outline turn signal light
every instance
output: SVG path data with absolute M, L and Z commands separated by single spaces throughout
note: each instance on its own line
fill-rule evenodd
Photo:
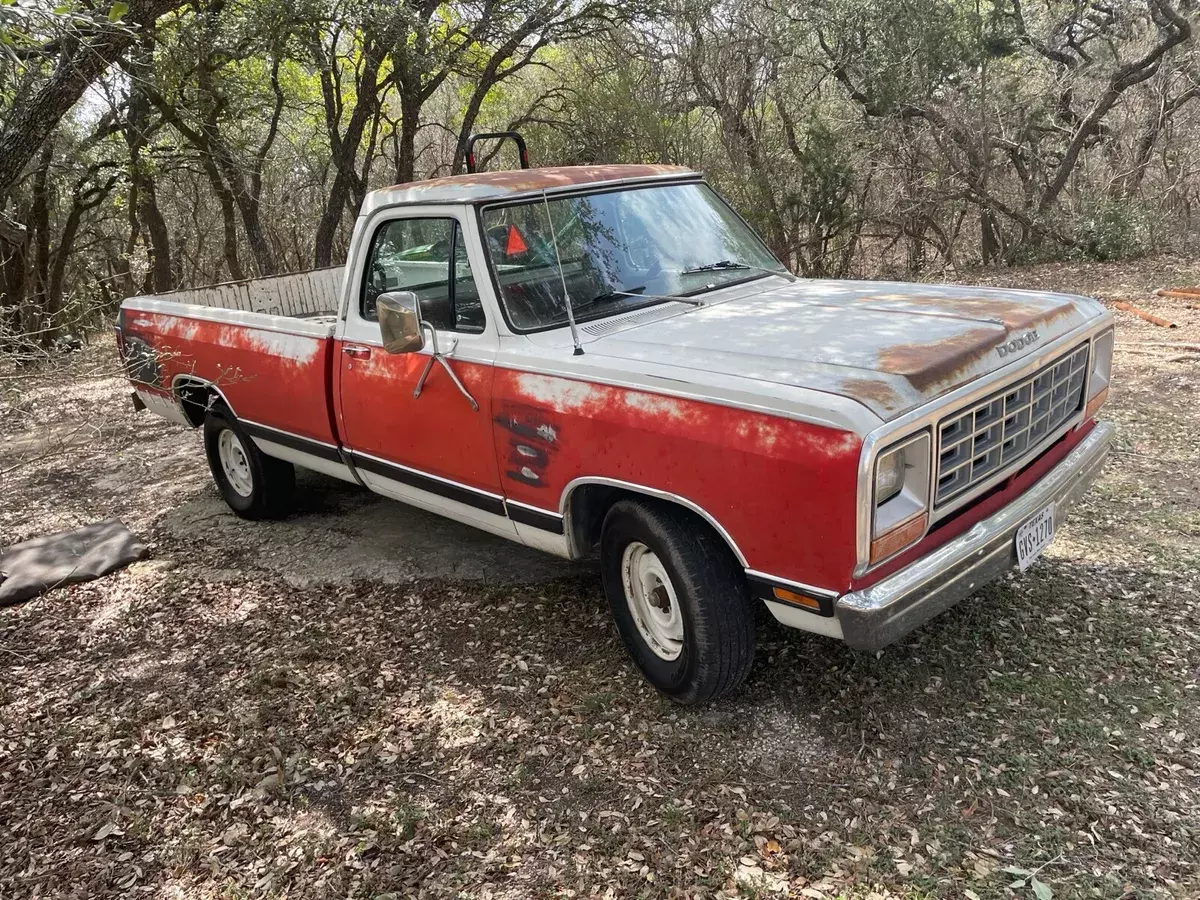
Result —
M 928 517 L 926 513 L 921 513 L 872 541 L 870 551 L 870 564 L 874 564 L 892 556 L 919 540 L 925 533 Z
M 817 599 L 780 587 L 773 587 L 773 593 L 776 599 L 795 605 L 816 611 L 820 611 L 821 607 L 820 603 Z
M 1109 389 L 1105 387 L 1088 402 L 1085 409 L 1084 421 L 1090 420 L 1095 414 L 1107 399 Z

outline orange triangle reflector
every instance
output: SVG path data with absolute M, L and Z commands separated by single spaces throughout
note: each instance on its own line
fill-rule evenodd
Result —
M 511 256 L 527 252 L 528 248 L 515 224 L 510 224 L 508 232 L 506 248 L 506 255 Z

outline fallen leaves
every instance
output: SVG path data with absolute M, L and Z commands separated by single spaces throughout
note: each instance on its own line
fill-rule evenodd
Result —
M 100 842 L 111 836 L 123 836 L 124 832 L 120 830 L 116 823 L 108 822 L 101 826 L 92 836 L 92 840 L 96 842 Z
M 1032 900 L 1095 896 L 1187 896 L 1200 881 L 1194 837 L 1200 833 L 1200 638 L 1199 481 L 1186 463 L 1200 442 L 1199 386 L 1184 363 L 1158 366 L 1121 351 L 1126 334 L 1154 326 L 1122 316 L 1114 391 L 1104 414 L 1117 418 L 1124 447 L 1041 563 L 1024 576 L 997 584 L 874 659 L 818 638 L 763 628 L 759 665 L 745 694 L 701 710 L 676 710 L 649 690 L 623 658 L 594 574 L 538 584 L 424 579 L 414 564 L 407 577 L 289 583 L 262 556 L 305 552 L 318 536 L 362 534 L 347 521 L 380 515 L 380 506 L 354 506 L 352 489 L 311 479 L 314 510 L 268 529 L 221 515 L 193 435 L 119 413 L 121 382 L 94 383 L 86 402 L 44 406 L 45 425 L 109 416 L 97 444 L 65 461 L 52 458 L 4 483 L 22 511 L 0 506 L 0 526 L 15 532 L 58 524 L 64 497 L 87 514 L 122 505 L 155 543 L 155 562 L 0 614 L 0 663 L 0 896 L 152 896 L 288 898 L 399 897 L 786 897 L 909 900 L 918 896 Z M 1037 269 L 1038 286 L 1079 290 L 1090 276 L 1116 296 L 1139 296 L 1134 276 L 1153 286 L 1166 280 L 1147 267 Z M 436 539 L 470 563 L 476 536 L 452 527 Z M 1178 333 L 1195 341 L 1196 324 L 1180 312 Z M 1030 272 L 997 275 L 1029 284 Z

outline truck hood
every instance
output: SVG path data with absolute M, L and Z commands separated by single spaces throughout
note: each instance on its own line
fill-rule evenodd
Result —
M 588 344 L 588 353 L 624 360 L 651 363 L 833 393 L 859 401 L 885 421 L 1026 356 L 1100 315 L 1103 308 L 1094 300 L 1060 294 L 987 288 L 898 283 L 803 280 L 787 283 L 771 277 L 761 287 L 666 319 L 621 327 L 619 318 L 604 330 L 611 332 Z

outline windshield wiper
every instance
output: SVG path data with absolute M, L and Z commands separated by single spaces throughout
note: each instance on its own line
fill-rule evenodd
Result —
M 628 297 L 641 297 L 647 286 L 643 285 L 641 286 L 633 287 L 623 291 L 615 290 L 610 290 L 597 295 L 585 303 L 580 305 L 586 307 L 621 299 Z
M 731 269 L 750 269 L 752 267 L 742 263 L 727 259 L 710 263 L 686 268 L 681 271 L 681 274 L 693 274 L 711 271 Z
M 790 280 L 795 280 L 795 276 L 785 270 L 784 271 L 751 265 L 733 260 L 726 259 L 707 264 L 690 267 L 681 270 L 681 274 L 685 275 L 724 270 L 744 270 L 755 271 L 786 278 Z

